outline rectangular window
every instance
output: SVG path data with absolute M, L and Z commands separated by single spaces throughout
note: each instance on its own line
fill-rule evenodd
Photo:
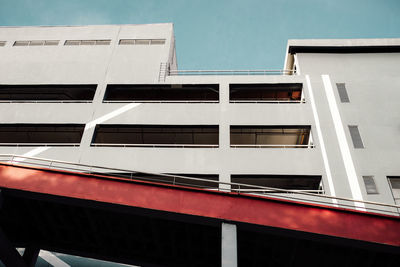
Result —
M 199 188 L 218 188 L 219 175 L 215 174 L 177 174 L 169 173 L 165 176 L 161 174 L 161 175 L 141 173 L 136 172 L 134 173 L 118 172 L 120 173 L 99 173 L 97 174 L 110 176 L 130 179 L 147 181 L 152 182 L 158 182 L 162 183 L 179 185 L 184 186 L 191 186 Z M 200 179 L 202 180 L 195 180 Z
M 354 148 L 364 148 L 363 142 L 361 138 L 361 136 L 359 132 L 358 126 L 354 125 L 348 125 Z
M 219 129 L 217 125 L 110 125 L 107 124 L 103 125 L 97 125 L 92 143 L 95 146 L 126 146 L 149 147 L 218 147 L 219 141 L 218 137 Z
M 59 42 L 58 40 L 45 40 L 45 41 L 44 45 L 47 46 L 56 46 L 60 43 Z
M 89 46 L 96 45 L 109 45 L 111 44 L 111 40 L 109 39 L 103 39 L 99 40 L 66 40 L 64 44 L 66 46 L 86 46 L 91 45 Z
M 339 96 L 342 103 L 346 103 L 350 102 L 349 99 L 345 85 L 345 83 L 336 83 L 336 84 L 338 91 Z
M 136 39 L 135 41 L 135 45 L 150 45 L 151 41 L 150 39 Z
M 393 195 L 396 205 L 400 205 L 400 176 L 389 176 L 388 178 L 389 180 Z
M 323 193 L 321 186 L 321 176 L 303 175 L 264 175 L 243 174 L 239 175 L 231 175 L 231 183 L 238 183 L 266 187 L 281 189 L 295 190 L 311 192 L 316 193 Z M 240 189 L 245 189 L 242 191 L 252 191 L 248 189 L 256 189 L 256 187 L 246 186 L 240 186 Z M 232 185 L 232 189 L 239 189 L 239 185 Z M 270 190 L 269 192 L 276 193 L 281 193 L 281 191 Z M 256 190 L 253 191 L 256 192 Z
M 309 145 L 311 126 L 230 126 L 230 139 L 231 147 L 256 147 L 279 148 L 306 148 L 313 146 Z
M 164 39 L 120 39 L 119 41 L 119 45 L 164 45 L 166 40 Z
M 0 85 L 0 101 L 7 102 L 15 101 L 16 102 L 62 102 L 85 102 L 92 101 L 94 97 L 97 85 L 92 84 L 82 85 L 67 85 Z
M 150 44 L 153 45 L 164 45 L 165 43 L 165 39 L 151 39 Z
M 219 84 L 202 84 L 198 85 L 184 84 L 174 84 L 176 85 L 160 84 L 141 85 L 129 84 L 121 85 L 115 84 L 107 85 L 104 102 L 219 102 Z
M 266 103 L 298 103 L 302 102 L 301 96 L 302 94 L 302 84 L 296 83 L 292 84 L 230 84 L 230 103 L 251 103 L 255 102 Z
M 29 41 L 15 41 L 13 46 L 29 46 Z
M 0 124 L 0 144 L 4 146 L 15 145 L 21 146 L 46 145 L 61 145 L 59 146 L 79 145 L 81 140 L 84 128 L 84 124 Z
M 23 41 L 15 41 L 13 46 L 56 46 L 59 44 L 59 40 L 27 40 Z
M 378 191 L 375 183 L 374 178 L 373 176 L 363 176 L 363 178 L 367 194 L 378 194 Z

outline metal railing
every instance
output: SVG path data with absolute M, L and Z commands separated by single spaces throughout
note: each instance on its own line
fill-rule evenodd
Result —
M 189 104 L 196 103 L 219 103 L 219 100 L 104 100 L 103 103 L 191 103 Z
M 291 104 L 306 103 L 305 99 L 301 99 L 303 100 L 230 100 L 229 103 L 252 103 L 252 104 L 256 103 L 281 104 Z
M 230 192 L 255 196 L 267 196 L 271 198 L 300 201 L 309 203 L 320 204 L 333 207 L 338 207 L 349 210 L 353 210 L 360 209 L 360 205 L 365 206 L 367 211 L 398 216 L 400 215 L 400 205 L 396 205 L 369 201 L 357 200 L 348 198 L 331 196 L 325 195 L 323 190 L 293 190 L 276 188 L 240 183 L 232 183 L 206 179 L 176 175 L 145 172 L 91 165 L 55 160 L 8 154 L 0 154 L 0 162 L 11 165 L 22 165 L 35 168 L 46 168 L 58 171 L 67 171 L 78 172 L 88 175 L 101 175 L 102 177 L 111 179 L 116 178 L 130 180 L 140 180 L 153 182 L 157 182 L 174 185 L 185 186 L 211 191 Z
M 94 101 L 90 100 L 0 100 L 0 103 L 91 103 Z
M 23 147 L 31 147 L 35 146 L 40 147 L 53 147 L 58 146 L 56 147 L 65 146 L 69 146 L 73 147 L 80 146 L 80 143 L 0 143 L 0 146 L 4 146 Z
M 312 144 L 303 145 L 295 144 L 253 144 L 231 144 L 230 147 L 233 148 L 313 148 L 316 146 Z
M 98 147 L 145 147 L 160 148 L 164 147 L 173 148 L 218 148 L 219 146 L 220 145 L 204 144 L 128 144 L 108 143 L 92 143 L 91 146 Z
M 296 73 L 295 70 L 169 70 L 168 75 L 169 73 L 169 76 L 192 75 L 293 75 Z

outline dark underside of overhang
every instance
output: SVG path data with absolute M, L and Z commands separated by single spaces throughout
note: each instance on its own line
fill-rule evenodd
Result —
M 19 190 L 1 189 L 0 227 L 15 247 L 33 246 L 52 251 L 75 255 L 144 266 L 220 266 L 221 258 L 221 220 L 123 206 L 27 192 Z M 331 237 L 289 230 L 257 226 L 249 224 L 237 223 L 238 252 L 238 262 L 240 266 L 398 266 L 400 256 L 398 248 L 351 240 Z

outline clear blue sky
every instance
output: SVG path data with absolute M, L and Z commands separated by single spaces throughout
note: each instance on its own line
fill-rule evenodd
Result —
M 0 26 L 20 25 L 76 25 L 99 24 L 132 24 L 174 22 L 177 43 L 178 64 L 180 69 L 282 69 L 287 39 L 320 38 L 400 38 L 400 0 L 233 0 L 229 1 L 221 0 L 0 0 Z

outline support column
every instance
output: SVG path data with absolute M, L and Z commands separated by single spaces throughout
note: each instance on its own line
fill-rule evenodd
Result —
M 229 82 L 220 82 L 220 105 L 219 128 L 219 151 L 222 153 L 219 155 L 225 155 L 229 154 L 230 148 L 230 123 L 228 114 L 229 102 Z M 219 177 L 219 181 L 229 183 L 231 182 L 230 175 L 230 170 L 226 168 L 220 168 Z M 230 158 L 222 156 L 220 160 L 221 166 L 229 166 L 229 162 Z M 220 184 L 219 189 L 229 192 L 231 188 L 230 189 L 230 185 Z
M 23 259 L 25 262 L 27 267 L 34 267 L 36 263 L 40 250 L 40 249 L 34 246 L 28 246 L 25 250 L 23 254 Z
M 222 223 L 221 232 L 222 230 L 221 239 L 221 266 L 224 267 L 237 267 L 237 230 L 236 225 L 227 223 Z
M 26 265 L 24 261 L 18 252 L 13 246 L 4 233 L 2 229 L 0 229 L 0 258 L 2 262 L 5 266 L 22 267 L 26 267 Z

